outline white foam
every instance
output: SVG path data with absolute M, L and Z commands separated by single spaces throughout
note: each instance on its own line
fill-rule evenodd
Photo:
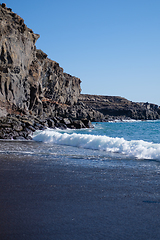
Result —
M 105 136 L 86 134 L 75 133 L 69 134 L 65 132 L 61 132 L 47 129 L 48 130 L 42 131 L 37 131 L 33 137 L 33 140 L 38 141 L 40 141 L 48 143 L 52 143 L 71 146 L 89 149 L 101 150 L 111 152 L 120 153 L 122 154 L 140 159 L 155 159 L 160 160 L 160 144 L 155 144 L 150 142 L 146 142 L 141 140 L 136 140 L 128 141 L 123 138 L 117 138 L 119 137 L 114 138 L 106 136 Z

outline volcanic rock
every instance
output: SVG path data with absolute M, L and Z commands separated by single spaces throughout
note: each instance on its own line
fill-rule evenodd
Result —
M 141 103 L 133 102 L 121 97 L 111 96 L 92 95 L 86 94 L 81 94 L 79 98 L 79 101 L 83 103 L 84 105 L 89 107 L 96 111 L 100 112 L 103 116 L 101 119 L 103 121 L 108 121 L 117 119 L 120 120 L 126 119 L 145 120 L 153 120 L 160 119 L 160 109 L 158 105 L 149 103 Z
M 9 102 L 11 112 L 13 104 L 16 109 L 26 112 L 32 110 L 35 114 L 39 115 L 43 114 L 43 103 L 46 99 L 52 101 L 57 101 L 58 103 L 69 104 L 75 104 L 77 101 L 81 90 L 80 85 L 80 79 L 63 72 L 63 70 L 58 63 L 47 58 L 47 55 L 41 50 L 37 50 L 35 44 L 37 40 L 40 36 L 27 27 L 22 18 L 2 4 L 0 7 L 0 102 L 2 106 L 2 101 Z M 6 112 L 9 112 L 5 106 L 6 111 L 2 111 L 6 116 Z

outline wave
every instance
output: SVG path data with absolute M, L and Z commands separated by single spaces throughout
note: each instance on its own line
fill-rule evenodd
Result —
M 119 153 L 127 156 L 128 157 L 134 157 L 140 159 L 153 159 L 160 160 L 160 144 L 156 143 L 148 142 L 141 140 L 134 140 L 128 141 L 123 138 L 119 138 L 117 137 L 115 138 L 106 136 L 96 135 L 87 134 L 73 133 L 69 134 L 69 133 L 52 130 L 46 129 L 48 130 L 41 131 L 37 131 L 33 137 L 33 140 L 42 142 L 59 144 L 60 145 L 65 145 L 88 149 L 100 150 L 115 153 Z

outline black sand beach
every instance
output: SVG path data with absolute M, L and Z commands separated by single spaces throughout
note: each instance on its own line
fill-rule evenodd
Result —
M 37 159 L 33 156 L 29 156 L 1 155 L 0 166 L 0 239 L 5 240 L 39 239 L 74 240 L 101 239 L 118 240 L 131 239 L 150 240 L 159 239 L 160 233 L 160 192 L 159 188 L 160 178 L 160 173 L 155 171 L 143 169 L 120 167 L 107 168 L 59 165 L 52 162 L 51 166 L 46 166 L 44 162 Z

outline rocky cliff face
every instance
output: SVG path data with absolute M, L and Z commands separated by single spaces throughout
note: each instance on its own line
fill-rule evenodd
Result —
M 35 112 L 37 114 L 43 114 L 43 102 L 49 101 L 53 103 L 55 101 L 60 103 L 72 105 L 77 102 L 81 90 L 80 85 L 80 79 L 63 72 L 63 70 L 58 63 L 47 58 L 47 55 L 40 50 L 37 50 L 35 44 L 39 36 L 26 26 L 23 19 L 3 4 L 0 7 L 0 97 L 1 115 L 5 115 L 9 111 L 17 109 L 26 112 L 30 110 Z
M 101 113 L 104 117 L 101 117 L 101 121 L 105 121 L 118 119 L 121 120 L 125 119 L 146 120 L 153 120 L 160 119 L 160 108 L 158 105 L 149 103 L 141 103 L 133 102 L 121 97 L 111 96 L 92 95 L 86 94 L 81 94 L 79 98 L 79 101 L 85 105 L 85 106 L 92 107 L 92 109 L 96 111 Z

